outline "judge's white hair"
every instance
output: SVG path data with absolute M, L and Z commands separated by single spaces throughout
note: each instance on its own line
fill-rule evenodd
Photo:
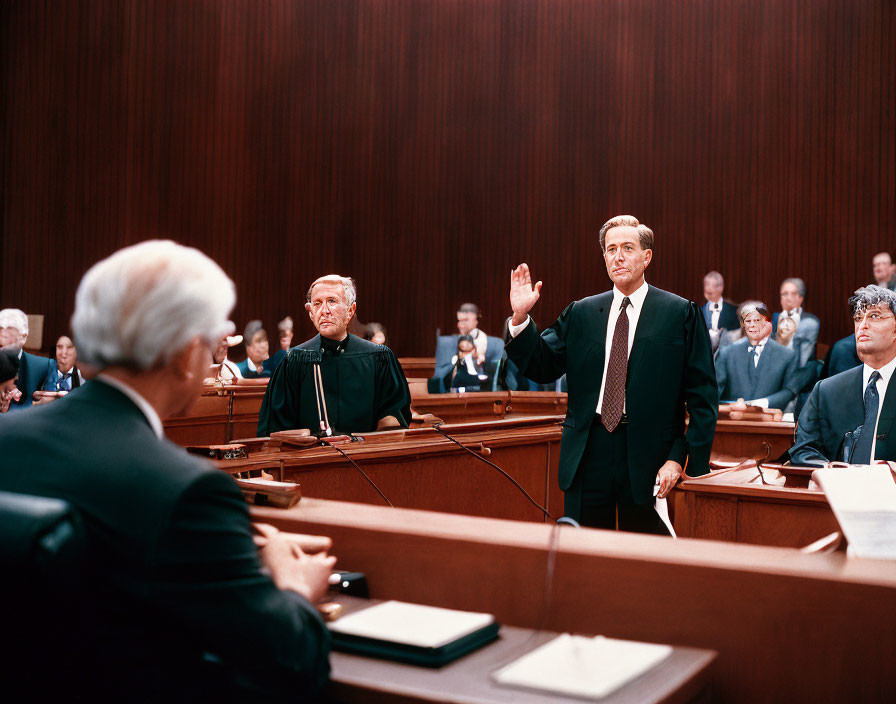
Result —
M 353 279 L 336 274 L 328 274 L 317 279 L 312 283 L 307 292 L 306 297 L 306 303 L 310 303 L 313 291 L 315 286 L 325 283 L 341 285 L 343 286 L 346 305 L 350 307 L 356 300 L 356 287 Z
M 13 327 L 21 334 L 29 334 L 29 325 L 27 315 L 20 309 L 9 308 L 0 310 L 0 328 L 5 327 Z
M 166 365 L 174 353 L 179 352 L 194 338 L 201 337 L 213 345 L 224 336 L 233 332 L 233 324 L 227 318 L 236 301 L 235 285 L 219 266 L 199 250 L 180 245 L 172 241 L 152 240 L 122 249 L 91 267 L 82 279 L 76 292 L 75 309 L 71 323 L 79 359 L 100 369 L 116 364 L 143 371 Z

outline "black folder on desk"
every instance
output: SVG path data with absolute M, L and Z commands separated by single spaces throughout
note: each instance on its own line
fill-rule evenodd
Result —
M 381 603 L 353 613 L 329 624 L 334 648 L 342 651 L 430 667 L 440 667 L 497 638 L 499 625 L 491 615 L 450 610 L 391 601 Z

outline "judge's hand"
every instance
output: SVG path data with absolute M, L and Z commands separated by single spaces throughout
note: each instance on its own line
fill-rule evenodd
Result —
M 660 483 L 660 487 L 656 498 L 666 498 L 671 490 L 677 482 L 683 470 L 681 465 L 674 461 L 668 460 L 659 470 L 657 476 Z
M 529 312 L 539 298 L 543 282 L 539 281 L 533 286 L 528 264 L 523 263 L 511 272 L 510 302 L 513 311 L 512 324 L 519 325 L 526 321 Z
M 303 552 L 296 544 L 285 537 L 274 527 L 264 524 L 253 524 L 257 534 L 254 539 L 259 551 L 262 562 L 270 571 L 273 580 L 279 589 L 290 589 L 304 596 L 309 602 L 314 603 L 321 599 L 327 591 L 329 578 L 337 558 L 323 553 L 309 555 Z

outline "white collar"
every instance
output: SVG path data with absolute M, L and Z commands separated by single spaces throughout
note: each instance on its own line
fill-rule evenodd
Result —
M 887 385 L 896 367 L 896 358 L 895 358 L 879 369 L 875 370 L 867 364 L 863 364 L 863 390 L 867 385 L 873 371 L 877 371 L 880 373 L 881 379 Z
M 118 390 L 130 399 L 144 415 L 156 436 L 160 439 L 164 439 L 164 429 L 160 418 L 155 410 L 144 397 L 143 397 L 134 389 L 121 380 L 100 372 L 95 378 Z
M 23 348 L 20 348 L 17 355 L 17 359 L 20 361 L 21 361 L 23 353 Z
M 478 327 L 472 330 L 468 333 L 474 340 L 479 336 L 480 332 L 478 328 Z
M 802 307 L 798 307 L 790 311 L 785 311 L 782 313 L 786 316 L 792 317 L 797 316 L 801 316 L 802 312 Z
M 643 306 L 648 290 L 648 285 L 645 279 L 643 284 L 628 297 L 633 308 L 640 311 Z M 622 301 L 626 296 L 614 285 L 613 290 L 613 305 L 614 309 L 618 309 L 621 305 Z
M 770 338 L 770 335 L 767 336 L 760 340 L 758 343 L 754 344 L 747 337 L 748 347 L 750 348 L 759 349 L 763 348 Z

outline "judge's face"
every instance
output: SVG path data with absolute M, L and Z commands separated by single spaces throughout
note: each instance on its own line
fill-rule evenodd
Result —
M 313 323 L 320 334 L 330 339 L 341 340 L 347 335 L 348 324 L 354 315 L 356 308 L 356 303 L 348 305 L 345 298 L 344 288 L 341 284 L 324 282 L 319 284 L 312 289 L 311 300 L 305 306 Z
M 752 311 L 744 317 L 743 323 L 745 332 L 751 343 L 757 343 L 766 337 L 769 333 L 771 329 L 771 323 L 762 315 L 756 311 Z
M 55 348 L 55 354 L 59 370 L 63 372 L 67 372 L 71 370 L 75 363 L 76 359 L 76 349 L 71 339 L 67 336 L 61 336 L 57 341 Z
M 629 295 L 639 288 L 644 281 L 644 273 L 652 258 L 652 249 L 642 249 L 639 236 L 636 228 L 631 226 L 617 226 L 606 232 L 604 243 L 604 256 L 608 274 L 616 287 L 624 294 Z
M 896 272 L 896 266 L 893 265 L 892 260 L 889 254 L 882 253 L 873 258 L 873 274 L 877 284 L 884 286 L 891 280 Z
M 793 310 L 802 306 L 803 298 L 799 293 L 796 285 L 789 282 L 782 285 L 780 292 L 780 297 L 782 310 L 787 311 Z
M 473 330 L 477 328 L 478 323 L 478 319 L 475 313 L 469 312 L 457 312 L 457 327 L 460 335 L 464 335 L 468 334 Z
M 896 319 L 888 306 L 879 304 L 858 310 L 854 315 L 855 334 L 857 351 L 864 361 L 866 355 L 879 355 L 896 348 Z

